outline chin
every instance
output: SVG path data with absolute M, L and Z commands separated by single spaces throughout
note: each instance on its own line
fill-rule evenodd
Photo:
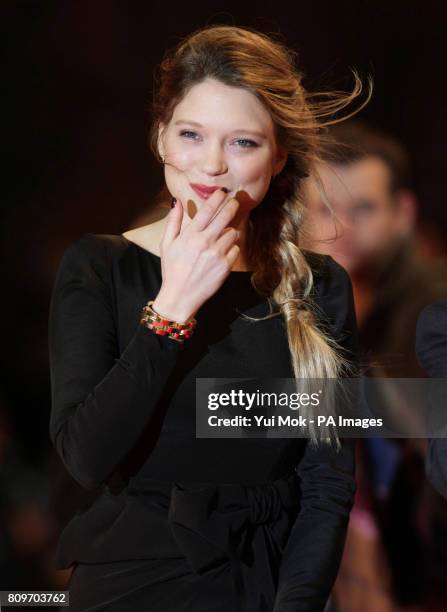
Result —
M 340 254 L 334 253 L 336 254 L 332 254 L 333 259 L 346 270 L 349 274 L 354 273 L 358 270 L 361 266 L 360 262 L 347 256 Z

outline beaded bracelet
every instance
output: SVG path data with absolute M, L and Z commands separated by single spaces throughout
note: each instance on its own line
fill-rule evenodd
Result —
M 185 322 L 181 323 L 164 318 L 155 311 L 152 306 L 155 300 L 150 300 L 143 308 L 140 323 L 144 325 L 159 335 L 167 335 L 168 337 L 181 343 L 186 339 L 190 338 L 193 333 L 197 323 L 196 319 L 192 317 Z

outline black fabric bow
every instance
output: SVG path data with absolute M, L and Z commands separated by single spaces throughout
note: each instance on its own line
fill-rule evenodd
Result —
M 232 574 L 235 599 L 235 610 L 267 610 L 271 608 L 275 595 L 278 568 L 281 554 L 299 504 L 298 486 L 294 475 L 268 483 L 249 486 L 235 484 L 186 486 L 175 482 L 172 488 L 168 514 L 169 526 L 178 545 L 194 572 L 199 574 L 216 567 L 229 563 Z M 256 570 L 249 575 L 256 575 L 256 586 L 260 599 L 255 607 L 249 607 L 250 594 L 243 565 L 252 568 L 256 563 Z

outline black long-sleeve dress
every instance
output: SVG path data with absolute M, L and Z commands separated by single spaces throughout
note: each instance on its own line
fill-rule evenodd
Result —
M 49 338 L 52 397 L 50 436 L 67 470 L 82 487 L 102 490 L 93 503 L 76 514 L 60 535 L 55 565 L 62 569 L 76 563 L 69 587 L 72 610 L 234 612 L 290 612 L 323 610 L 338 569 L 355 488 L 353 440 L 343 440 L 339 453 L 325 445 L 315 449 L 304 439 L 207 439 L 195 437 L 195 378 L 293 378 L 284 322 L 280 316 L 258 322 L 246 321 L 240 313 L 260 318 L 270 313 L 269 304 L 251 285 L 249 272 L 231 272 L 217 293 L 206 302 L 196 315 L 198 325 L 194 336 L 182 345 L 139 324 L 142 306 L 157 295 L 161 284 L 161 258 L 121 236 L 86 234 L 67 248 L 60 264 L 50 305 Z M 357 351 L 356 328 L 351 285 L 347 273 L 328 256 L 309 255 L 314 274 L 314 298 L 321 315 L 321 323 L 353 356 Z

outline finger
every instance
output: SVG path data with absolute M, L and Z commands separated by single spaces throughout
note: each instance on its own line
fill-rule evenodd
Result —
M 239 245 L 235 244 L 230 248 L 230 249 L 227 254 L 226 257 L 230 269 L 232 268 L 239 255 L 240 251 L 240 249 Z
M 219 207 L 225 199 L 228 193 L 219 188 L 217 191 L 213 193 L 211 197 L 202 205 L 192 220 L 185 229 L 185 232 L 198 231 L 202 230 L 207 226 L 209 222 L 216 213 Z
M 217 237 L 221 234 L 223 229 L 227 227 L 236 214 L 239 208 L 239 201 L 235 198 L 231 198 L 218 212 L 209 223 L 207 227 L 203 231 L 211 238 Z
M 167 216 L 167 220 L 165 226 L 163 235 L 160 243 L 162 247 L 165 247 L 172 243 L 172 242 L 179 234 L 181 229 L 183 214 L 183 207 L 181 202 L 177 199 L 174 207 L 170 211 Z
M 219 238 L 215 243 L 215 247 L 219 253 L 226 254 L 227 252 L 233 245 L 239 237 L 241 233 L 233 228 L 229 227 L 224 230 Z

